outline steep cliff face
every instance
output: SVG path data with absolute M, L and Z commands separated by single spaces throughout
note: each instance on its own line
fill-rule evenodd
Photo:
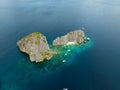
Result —
M 81 30 L 75 30 L 77 31 L 70 32 L 63 36 L 59 37 L 58 37 L 53 41 L 53 45 L 56 46 L 68 44 L 72 43 L 70 44 L 75 43 L 82 43 L 86 41 L 87 39 L 83 31 Z
M 45 36 L 39 32 L 35 32 L 31 34 L 26 36 L 17 42 L 17 44 L 21 51 L 27 53 L 29 56 L 31 61 L 40 62 L 44 61 L 44 59 L 47 59 L 48 60 L 52 58 L 53 54 L 53 52 L 49 47 Z

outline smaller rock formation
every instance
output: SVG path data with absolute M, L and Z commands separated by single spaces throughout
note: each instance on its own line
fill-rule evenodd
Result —
M 35 32 L 31 34 L 26 36 L 17 42 L 17 44 L 21 51 L 27 53 L 29 56 L 31 61 L 40 62 L 44 61 L 44 59 L 48 59 L 47 60 L 51 59 L 54 53 L 51 49 L 50 49 L 45 36 L 39 32 Z
M 63 36 L 59 37 L 56 38 L 53 42 L 53 46 L 59 46 L 69 44 L 76 44 L 76 43 L 80 44 L 85 42 L 90 39 L 88 38 L 87 38 L 82 30 L 78 30 L 70 32 Z

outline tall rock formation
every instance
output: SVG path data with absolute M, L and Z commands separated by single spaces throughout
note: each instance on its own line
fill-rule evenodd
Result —
M 23 38 L 17 42 L 17 44 L 21 51 L 28 54 L 30 58 L 31 61 L 37 62 L 41 62 L 45 60 L 46 59 L 47 60 L 51 59 L 53 55 L 53 51 L 50 49 L 45 36 L 39 32 L 35 32 L 33 33 L 28 35 Z

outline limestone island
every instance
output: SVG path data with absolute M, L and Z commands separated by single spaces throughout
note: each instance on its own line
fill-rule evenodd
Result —
M 82 30 L 78 30 L 70 32 L 63 36 L 59 37 L 56 38 L 53 42 L 53 46 L 59 46 L 63 45 L 76 44 L 87 43 L 85 42 L 90 40 L 90 38 L 87 38 Z
M 31 61 L 34 62 L 43 62 L 45 60 L 49 60 L 58 52 L 50 48 L 47 41 L 45 36 L 41 33 L 39 32 L 35 32 L 33 33 L 28 35 L 24 37 L 20 40 L 17 43 L 18 46 L 20 50 L 21 51 L 29 55 Z M 53 46 L 59 46 L 73 44 L 81 44 L 86 42 L 90 40 L 91 39 L 87 38 L 82 30 L 77 30 L 70 32 L 63 36 L 59 37 L 58 37 L 54 40 L 53 41 Z
M 20 40 L 17 42 L 17 44 L 21 51 L 28 54 L 30 58 L 31 61 L 34 62 L 32 61 L 37 62 L 41 62 L 45 59 L 50 60 L 53 56 L 54 52 L 50 49 L 45 36 L 39 32 L 35 32 L 33 33 L 28 35 L 24 37 Z

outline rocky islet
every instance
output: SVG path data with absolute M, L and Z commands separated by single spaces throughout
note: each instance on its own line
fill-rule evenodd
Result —
M 30 58 L 31 61 L 34 62 L 43 62 L 45 60 L 50 60 L 56 53 L 57 55 L 57 51 L 54 50 L 49 47 L 46 37 L 41 33 L 39 32 L 34 32 L 24 37 L 20 40 L 17 43 L 18 46 L 20 50 L 21 51 L 28 54 Z M 86 37 L 84 32 L 81 30 L 76 30 L 71 32 L 70 32 L 63 36 L 59 37 L 58 37 L 54 40 L 53 41 L 53 45 L 54 47 L 66 45 L 73 44 L 81 44 L 86 42 L 90 40 L 91 39 Z

